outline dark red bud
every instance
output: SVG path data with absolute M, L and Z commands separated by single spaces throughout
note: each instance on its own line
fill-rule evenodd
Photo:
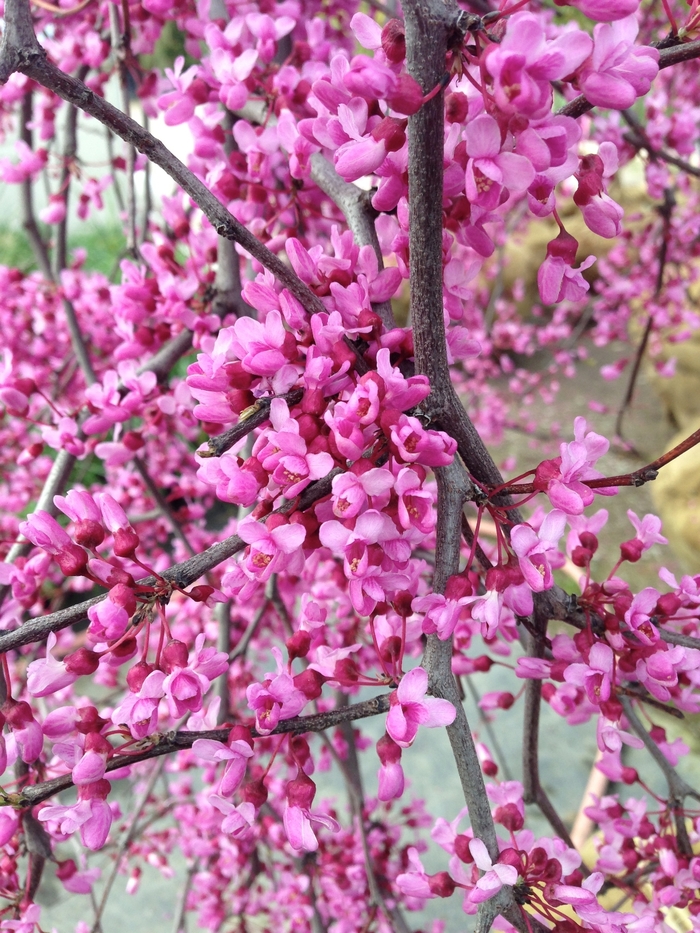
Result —
M 166 673 L 171 673 L 173 670 L 187 667 L 188 659 L 188 649 L 184 643 L 175 639 L 171 639 L 166 645 L 162 652 L 161 665 L 161 669 Z
M 402 750 L 386 732 L 376 743 L 377 753 L 381 763 L 384 765 L 395 764 L 399 762 L 401 758 Z
M 61 570 L 65 576 L 73 576 L 81 575 L 87 566 L 88 560 L 88 555 L 82 548 L 75 544 L 71 543 L 66 545 L 55 555 L 55 559 Z
M 299 770 L 297 777 L 287 784 L 286 792 L 287 800 L 290 806 L 294 806 L 308 810 L 311 808 L 316 792 L 316 785 L 303 771 Z
M 385 25 L 382 30 L 381 37 L 381 42 L 382 48 L 388 60 L 395 64 L 399 64 L 404 60 L 406 53 L 406 45 L 404 24 L 400 21 L 396 19 L 390 19 Z
M 74 538 L 77 544 L 90 549 L 95 549 L 101 544 L 105 537 L 105 530 L 99 522 L 87 519 L 77 522 L 74 534 Z
M 644 550 L 641 540 L 636 539 L 632 539 L 626 542 L 623 542 L 620 546 L 621 555 L 623 560 L 633 563 L 637 562 L 641 557 Z
M 510 803 L 497 808 L 494 814 L 494 820 L 502 825 L 511 832 L 516 832 L 523 828 L 524 820 L 516 804 Z
M 571 235 L 564 230 L 561 230 L 557 237 L 550 242 L 547 247 L 547 255 L 554 258 L 562 258 L 566 264 L 570 266 L 574 265 L 578 248 L 578 241 Z
M 140 542 L 139 536 L 130 528 L 119 528 L 114 534 L 114 551 L 115 555 L 122 558 L 133 557 L 134 553 Z
M 316 699 L 321 695 L 323 686 L 327 678 L 319 672 L 309 668 L 293 678 L 294 686 L 303 693 L 308 700 L 312 700 Z
M 154 666 L 145 661 L 140 661 L 129 670 L 126 676 L 127 684 L 131 692 L 138 693 L 143 685 L 146 678 L 155 670 Z
M 99 655 L 83 646 L 75 652 L 65 657 L 65 666 L 68 671 L 79 676 L 84 676 L 89 675 L 95 672 L 99 665 Z
M 431 893 L 438 897 L 450 897 L 454 892 L 456 885 L 448 872 L 443 871 L 428 877 L 428 882 Z
M 287 640 L 286 645 L 290 661 L 300 657 L 306 657 L 310 648 L 311 640 L 309 632 L 305 630 L 300 630 L 296 632 Z
M 252 803 L 257 810 L 265 804 L 268 798 L 268 791 L 262 780 L 254 780 L 242 786 L 240 790 L 240 794 L 243 801 Z
M 466 864 L 471 864 L 474 860 L 469 847 L 470 838 L 464 834 L 456 835 L 454 842 L 454 850 L 457 857 Z

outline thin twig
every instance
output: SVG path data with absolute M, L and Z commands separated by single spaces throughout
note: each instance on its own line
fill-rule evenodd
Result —
M 137 822 L 153 791 L 155 785 L 163 769 L 165 761 L 161 760 L 154 764 L 145 787 L 136 804 L 128 827 L 115 854 L 114 864 L 105 885 L 100 902 L 98 906 L 92 928 L 91 933 L 97 933 L 112 888 L 118 874 L 122 858 L 135 837 Z
M 195 552 L 184 532 L 181 525 L 176 518 L 170 504 L 153 480 L 143 461 L 140 457 L 134 456 L 133 461 L 137 471 L 141 477 L 149 493 L 156 503 L 162 515 L 168 522 L 174 534 L 181 542 L 190 556 L 194 556 Z
M 676 831 L 679 852 L 688 858 L 693 858 L 693 849 L 688 834 L 683 807 L 684 799 L 689 796 L 700 801 L 700 794 L 691 787 L 676 771 L 670 764 L 654 740 L 644 727 L 634 710 L 630 699 L 622 694 L 619 699 L 631 729 L 642 741 L 644 745 L 666 778 L 669 791 L 669 807 L 673 815 Z
M 191 747 L 197 739 L 211 739 L 225 743 L 229 739 L 230 728 L 212 730 L 171 732 L 166 734 L 157 733 L 141 741 L 139 749 L 127 754 L 117 754 L 107 762 L 106 773 L 144 761 L 172 754 Z M 267 735 L 302 734 L 309 732 L 320 732 L 337 726 L 344 721 L 353 721 L 387 713 L 390 707 L 390 694 L 382 694 L 371 699 L 350 706 L 324 712 L 282 721 Z M 4 805 L 22 809 L 42 802 L 73 785 L 72 776 L 69 774 L 29 786 L 17 793 L 5 793 L 0 800 L 0 806 Z M 253 727 L 251 731 L 254 738 L 261 735 Z

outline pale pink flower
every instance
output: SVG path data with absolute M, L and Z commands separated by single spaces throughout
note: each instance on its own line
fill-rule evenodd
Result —
M 594 47 L 591 56 L 582 69 L 579 81 L 581 89 L 590 103 L 620 110 L 631 107 L 635 100 L 649 91 L 652 81 L 658 73 L 659 52 L 654 48 L 636 45 L 635 40 L 640 29 L 636 15 L 630 15 L 615 22 L 598 23 L 594 30 Z
M 499 205 L 503 188 L 512 193 L 518 193 L 526 190 L 534 180 L 535 172 L 531 162 L 526 158 L 508 150 L 502 151 L 501 131 L 496 120 L 488 114 L 482 114 L 467 124 L 465 132 L 469 158 L 466 169 L 466 193 L 470 202 L 477 204 L 490 211 Z
M 469 849 L 476 865 L 483 873 L 468 896 L 468 900 L 472 903 L 477 904 L 489 899 L 497 893 L 503 885 L 513 885 L 517 882 L 518 872 L 514 865 L 492 862 L 485 845 L 481 839 L 476 838 L 469 841 Z
M 426 697 L 428 685 L 428 675 L 422 667 L 416 667 L 403 676 L 396 691 L 391 694 L 391 707 L 387 717 L 386 730 L 395 743 L 402 747 L 408 747 L 412 744 L 421 725 L 432 728 L 450 725 L 455 719 L 456 711 L 450 702 L 442 698 Z
M 520 567 L 526 582 L 534 592 L 541 592 L 553 586 L 552 567 L 552 560 L 558 561 L 558 543 L 564 531 L 567 516 L 561 511 L 556 509 L 547 515 L 537 533 L 526 523 L 517 525 L 511 532 L 511 545 L 518 558 Z

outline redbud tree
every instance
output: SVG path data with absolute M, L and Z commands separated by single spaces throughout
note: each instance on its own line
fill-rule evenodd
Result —
M 609 368 L 614 376 L 668 331 L 679 341 L 699 326 L 689 293 L 700 270 L 699 0 L 404 0 L 119 0 L 5 0 L 0 67 L 0 129 L 16 151 L 0 161 L 4 184 L 16 185 L 34 268 L 1 268 L 0 675 L 0 930 L 41 930 L 37 893 L 48 861 L 67 890 L 85 900 L 83 930 L 98 930 L 106 896 L 87 904 L 98 875 L 90 854 L 106 846 L 114 868 L 134 891 L 144 862 L 164 865 L 177 850 L 188 865 L 175 921 L 192 912 L 205 930 L 408 931 L 427 900 L 455 898 L 469 930 L 660 931 L 700 929 L 700 796 L 675 769 L 686 748 L 649 723 L 649 710 L 700 712 L 700 578 L 662 573 L 638 591 L 616 574 L 662 538 L 659 518 L 630 511 L 630 531 L 613 566 L 590 570 L 608 514 L 597 499 L 646 482 L 697 438 L 632 473 L 608 477 L 595 465 L 611 444 L 579 414 L 555 457 L 506 482 L 488 451 L 512 418 L 512 402 L 572 374 L 586 352 L 581 333 L 600 346 L 626 339 L 629 320 L 642 309 L 643 345 Z M 542 702 L 570 723 L 595 722 L 601 772 L 629 792 L 593 798 L 594 844 L 584 861 L 539 780 L 538 725 Z M 478 682 L 495 662 L 511 666 L 513 689 L 483 698 L 494 719 L 518 695 L 524 718 L 522 781 L 502 780 L 487 744 L 475 740 L 462 703 L 465 680 Z M 436 814 L 406 791 L 403 767 L 420 728 L 446 729 L 454 757 L 444 767 L 463 788 L 464 809 Z M 119 206 L 127 246 L 108 278 L 67 243 L 77 219 L 98 215 L 111 196 Z M 533 296 L 501 287 L 505 249 L 519 232 L 549 230 Z M 615 194 L 620 170 L 636 164 L 646 186 L 642 214 L 629 228 Z M 667 785 L 653 797 L 622 755 L 626 745 L 645 750 Z M 157 116 L 191 140 L 185 164 L 147 129 Z M 80 159 L 79 129 L 105 134 L 108 157 L 98 166 Z M 346 783 L 348 805 L 315 797 L 318 776 L 333 768 Z M 572 221 L 611 243 L 598 257 L 579 248 Z M 420 860 L 428 833 L 442 849 L 442 869 L 430 875 Z M 580 573 L 575 596 L 562 590 L 553 573 L 568 560 Z M 152 163 L 172 178 L 172 194 L 157 201 L 150 190 Z M 530 827 L 525 804 L 539 808 L 552 830 L 541 838 Z M 133 812 L 121 813 L 119 790 L 131 782 L 137 791 Z M 521 361 L 536 352 L 549 358 L 536 372 Z M 379 742 L 367 738 L 369 718 L 382 721 Z

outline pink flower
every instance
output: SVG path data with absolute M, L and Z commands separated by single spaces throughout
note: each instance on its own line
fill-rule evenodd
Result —
M 556 560 L 558 555 L 558 543 L 564 531 L 566 516 L 562 511 L 555 509 L 546 516 L 538 532 L 525 523 L 516 526 L 511 533 L 511 543 L 514 551 L 518 558 L 520 567 L 526 582 L 535 593 L 551 588 L 553 581 L 551 565 L 552 559 Z
M 625 613 L 624 620 L 637 635 L 643 644 L 649 645 L 654 644 L 659 640 L 659 635 L 657 630 L 650 620 L 650 616 L 657 604 L 660 594 L 654 587 L 648 587 L 635 595 L 629 608 Z
M 402 752 L 400 747 L 386 733 L 377 743 L 377 751 L 381 764 L 378 776 L 378 799 L 384 802 L 402 797 L 405 782 L 404 775 L 400 762 Z
M 313 852 L 317 850 L 319 844 L 311 824 L 316 823 L 324 826 L 332 832 L 337 832 L 340 827 L 336 820 L 329 816 L 310 810 L 316 790 L 315 784 L 300 768 L 297 777 L 287 785 L 287 800 L 288 804 L 283 816 L 284 828 L 290 845 L 295 849 Z
M 253 519 L 245 519 L 239 526 L 238 535 L 251 546 L 243 562 L 245 569 L 260 582 L 266 582 L 273 573 L 285 568 L 291 571 L 292 566 L 304 561 L 301 548 L 306 536 L 305 528 L 299 523 L 278 525 L 270 530 L 266 525 Z M 293 565 L 292 555 L 297 555 Z
M 428 675 L 422 667 L 415 667 L 402 678 L 396 691 L 391 694 L 391 707 L 387 717 L 386 730 L 397 745 L 406 748 L 414 742 L 420 724 L 432 728 L 449 725 L 455 720 L 456 712 L 451 702 L 441 698 L 425 697 L 428 686 Z
M 589 60 L 582 69 L 579 81 L 581 89 L 591 104 L 622 110 L 631 107 L 635 100 L 649 91 L 652 81 L 658 73 L 659 52 L 655 48 L 635 46 L 635 40 L 640 29 L 635 15 L 630 15 L 613 23 L 599 23 L 594 30 L 594 48 Z
M 20 183 L 34 178 L 44 167 L 48 157 L 48 151 L 42 148 L 34 152 L 23 140 L 16 140 L 15 148 L 20 161 L 15 164 L 6 158 L 0 159 L 0 180 L 12 184 Z
M 578 301 L 585 297 L 589 290 L 589 284 L 583 277 L 582 272 L 589 268 L 597 260 L 593 255 L 586 258 L 577 269 L 573 267 L 573 262 L 569 263 L 562 257 L 550 255 L 548 249 L 548 255 L 538 271 L 537 281 L 541 300 L 546 304 L 554 304 L 564 300 Z
M 55 822 L 59 832 L 65 835 L 71 835 L 79 829 L 83 845 L 92 850 L 98 850 L 104 845 L 107 839 L 112 820 L 112 811 L 105 800 L 111 788 L 108 781 L 103 779 L 78 788 L 78 802 L 71 806 L 49 805 L 38 812 L 38 820 Z
M 536 470 L 535 485 L 540 489 L 546 490 L 552 504 L 569 515 L 580 515 L 585 507 L 593 502 L 596 493 L 603 495 L 614 495 L 618 491 L 613 487 L 593 490 L 582 483 L 582 480 L 602 478 L 603 474 L 593 468 L 597 460 L 607 452 L 609 443 L 605 438 L 592 432 L 586 433 L 587 427 L 585 419 L 577 416 L 574 423 L 575 440 L 560 447 L 561 457 L 540 464 Z
M 424 429 L 419 419 L 402 413 L 390 430 L 391 439 L 397 449 L 401 459 L 410 463 L 417 462 L 430 467 L 445 466 L 451 463 L 457 448 L 457 442 L 444 432 Z
M 117 726 L 126 725 L 135 739 L 142 739 L 156 731 L 158 720 L 158 708 L 160 700 L 164 695 L 163 683 L 165 679 L 165 675 L 162 671 L 154 670 L 147 676 L 138 692 L 129 694 L 112 713 L 112 720 Z
M 611 22 L 625 18 L 631 14 L 636 13 L 639 7 L 639 0 L 568 0 L 564 1 L 556 0 L 558 6 L 563 5 L 573 6 L 581 11 L 584 15 L 593 20 Z
M 610 699 L 612 687 L 612 679 L 614 667 L 614 656 L 612 650 L 606 643 L 596 643 L 591 647 L 587 664 L 570 664 L 564 672 L 564 678 L 566 682 L 584 687 L 591 703 L 597 705 Z
M 476 838 L 469 841 L 469 849 L 476 865 L 483 873 L 477 882 L 475 888 L 468 894 L 468 900 L 472 903 L 477 904 L 489 899 L 499 891 L 503 885 L 513 885 L 517 882 L 518 872 L 514 865 L 497 862 L 492 862 L 485 845 L 481 839 Z
M 285 330 L 279 310 L 270 310 L 262 323 L 250 317 L 240 317 L 232 327 L 220 332 L 219 341 L 226 333 L 231 348 L 241 362 L 245 371 L 262 376 L 274 376 L 296 356 L 296 342 L 292 333 Z
M 293 679 L 283 666 L 280 650 L 273 647 L 272 652 L 277 662 L 277 673 L 268 673 L 262 684 L 258 683 L 250 684 L 246 690 L 249 708 L 255 713 L 257 731 L 264 735 L 271 733 L 280 720 L 289 719 L 298 715 L 307 703 L 306 696 L 294 686 Z
M 220 788 L 220 793 L 225 796 L 230 796 L 235 792 L 242 782 L 247 768 L 247 760 L 253 756 L 253 744 L 248 731 L 248 737 L 236 737 L 236 730 L 242 727 L 235 727 L 231 731 L 228 745 L 209 739 L 198 739 L 193 743 L 192 750 L 196 756 L 205 760 L 218 762 L 222 760 L 226 762 Z
M 482 114 L 468 123 L 465 132 L 469 158 L 466 169 L 466 192 L 468 200 L 490 211 L 501 203 L 501 193 L 505 187 L 508 192 L 517 193 L 526 190 L 534 180 L 535 172 L 531 162 L 524 157 L 510 151 L 502 151 L 501 131 L 495 119 L 487 114 Z
M 28 515 L 27 520 L 20 523 L 19 528 L 21 533 L 37 546 L 41 547 L 53 556 L 64 574 L 68 576 L 82 573 L 88 562 L 88 555 L 84 550 L 73 542 L 65 531 L 51 515 L 43 510 Z
M 398 497 L 398 516 L 401 526 L 407 530 L 412 527 L 424 534 L 428 534 L 434 529 L 436 521 L 436 515 L 433 495 L 422 487 L 422 479 L 414 469 L 408 468 L 402 468 L 396 477 L 395 490 Z
M 333 513 L 340 518 L 349 519 L 358 515 L 366 507 L 369 496 L 388 500 L 388 492 L 394 484 L 394 477 L 389 470 L 382 468 L 373 468 L 365 472 L 356 474 L 352 472 L 343 473 L 333 478 L 332 491 Z
M 520 12 L 507 19 L 506 33 L 500 44 L 492 46 L 486 58 L 486 67 L 494 79 L 494 94 L 498 107 L 506 113 L 519 113 L 531 118 L 544 116 L 551 108 L 552 93 L 551 82 L 565 77 L 575 71 L 590 54 L 592 41 L 581 29 L 563 31 L 556 40 L 547 41 L 541 20 L 532 13 Z
M 55 633 L 50 633 L 47 639 L 46 654 L 44 659 L 32 661 L 27 668 L 27 690 L 33 697 L 42 697 L 54 693 L 75 682 L 78 675 L 67 670 L 65 662 L 56 660 L 51 653 L 57 642 L 57 637 Z
M 253 804 L 247 801 L 235 806 L 228 800 L 216 795 L 210 795 L 208 799 L 211 805 L 225 815 L 221 825 L 222 831 L 233 836 L 234 838 L 243 839 L 251 835 L 255 820 L 255 808 Z

